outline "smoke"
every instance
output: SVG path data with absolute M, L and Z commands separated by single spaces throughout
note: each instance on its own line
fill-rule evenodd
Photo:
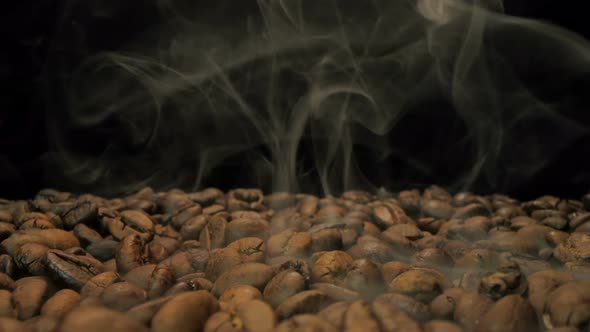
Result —
M 67 102 L 54 104 L 48 125 L 53 152 L 49 159 L 56 182 L 65 181 L 75 187 L 108 195 L 133 191 L 147 184 L 160 189 L 175 187 L 196 190 L 215 181 L 229 185 L 248 183 L 270 190 L 313 191 L 330 194 L 353 188 L 370 189 L 383 183 L 401 183 L 402 167 L 414 169 L 409 174 L 431 174 L 436 167 L 415 155 L 435 155 L 438 162 L 453 167 L 458 163 L 450 160 L 453 149 L 470 152 L 461 158 L 462 176 L 446 183 L 457 188 L 468 188 L 481 180 L 499 189 L 507 179 L 531 176 L 573 141 L 587 132 L 587 127 L 573 120 L 565 107 L 571 99 L 553 98 L 562 85 L 587 73 L 589 44 L 579 36 L 550 24 L 504 15 L 501 2 L 449 0 L 351 1 L 309 1 L 301 0 L 217 1 L 214 9 L 188 1 L 160 0 L 158 4 L 156 24 L 114 51 L 79 56 L 85 61 L 78 63 L 56 51 L 49 73 L 53 79 L 49 91 Z M 90 32 L 71 23 L 60 30 L 64 37 L 56 48 L 77 44 L 82 51 L 93 41 Z M 448 144 L 426 128 L 437 128 L 440 111 L 431 106 L 449 104 L 456 124 L 443 135 L 461 138 Z M 103 18 L 122 14 L 101 2 L 101 7 L 84 15 Z M 404 127 L 404 120 L 418 116 L 420 125 L 413 128 Z M 63 16 L 66 22 L 78 11 L 74 3 Z M 423 142 L 418 149 L 409 152 L 415 141 Z M 541 77 L 527 77 L 532 71 Z

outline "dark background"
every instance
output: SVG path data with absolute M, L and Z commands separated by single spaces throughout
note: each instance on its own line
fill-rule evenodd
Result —
M 2 50 L 0 54 L 0 76 L 2 84 L 0 106 L 0 197 L 15 199 L 31 197 L 40 189 L 49 186 L 72 191 L 93 190 L 91 186 L 80 186 L 63 179 L 56 168 L 47 167 L 47 154 L 51 147 L 48 139 L 47 118 L 52 116 L 50 104 L 55 105 L 56 96 L 52 96 L 47 86 L 47 76 L 52 68 L 47 68 L 64 16 L 74 2 L 44 0 L 34 1 L 25 0 L 3 3 L 2 34 Z M 525 200 L 545 193 L 569 197 L 578 197 L 590 190 L 590 137 L 585 135 L 574 142 L 557 156 L 553 157 L 539 172 L 522 181 L 506 178 L 498 184 L 476 181 L 470 189 L 482 193 L 501 191 Z M 90 55 L 105 50 L 118 50 L 148 27 L 155 12 L 150 6 L 135 6 L 133 1 L 129 1 L 118 9 L 116 17 L 102 17 L 83 12 L 75 13 L 79 25 L 88 22 L 87 36 L 90 47 L 83 51 Z M 585 14 L 583 1 L 528 0 L 524 1 L 508 1 L 505 5 L 507 14 L 547 20 L 590 38 L 590 31 Z M 448 155 L 442 156 L 434 154 L 425 159 L 433 171 L 426 175 L 398 168 L 392 173 L 396 184 L 390 183 L 392 174 L 386 174 L 390 168 L 373 165 L 360 165 L 370 176 L 371 182 L 380 183 L 380 177 L 389 179 L 382 183 L 394 189 L 406 186 L 424 186 L 431 182 L 449 186 L 465 170 L 460 167 L 449 167 L 449 160 L 461 160 L 463 151 L 455 151 Z M 204 184 L 220 186 L 224 189 L 237 186 L 257 184 L 226 176 L 223 172 L 235 171 L 230 160 L 227 166 L 214 173 Z M 574 116 L 579 122 L 589 126 L 587 109 L 581 107 Z M 590 92 L 584 84 L 573 87 L 580 96 L 587 96 Z M 88 145 L 89 151 L 100 150 L 96 142 L 77 142 Z M 416 126 L 420 119 L 408 118 L 405 128 Z M 404 181 L 411 176 L 413 181 Z M 203 10 L 207 10 L 207 5 L 203 5 Z

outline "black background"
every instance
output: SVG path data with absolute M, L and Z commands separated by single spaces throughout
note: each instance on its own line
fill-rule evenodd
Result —
M 2 34 L 2 50 L 0 54 L 0 77 L 2 82 L 0 104 L 0 197 L 16 199 L 31 197 L 41 188 L 50 186 L 68 190 L 86 190 L 93 191 L 91 187 L 80 187 L 66 181 L 57 183 L 60 178 L 55 169 L 47 168 L 45 159 L 50 147 L 47 137 L 46 118 L 52 116 L 48 109 L 49 100 L 46 77 L 48 60 L 64 14 L 72 2 L 45 0 L 33 1 L 24 0 L 3 3 Z M 500 190 L 522 199 L 530 198 L 544 194 L 552 194 L 570 197 L 578 197 L 590 189 L 590 137 L 586 135 L 575 142 L 557 157 L 552 159 L 541 171 L 522 182 L 506 180 L 500 185 L 475 183 L 471 189 L 476 192 L 487 193 Z M 93 47 L 85 51 L 91 54 L 105 50 L 117 50 L 143 31 L 150 23 L 151 12 L 148 6 L 135 6 L 133 1 L 126 1 L 116 16 L 100 21 L 93 17 L 92 31 L 87 31 Z M 507 14 L 548 20 L 590 38 L 590 28 L 584 15 L 584 1 L 527 0 L 523 1 L 507 1 L 505 5 Z M 436 183 L 444 185 L 450 184 L 460 171 L 438 166 L 448 163 L 449 159 L 461 159 L 461 152 L 443 158 L 433 157 L 427 160 L 435 171 L 428 176 L 419 177 L 409 184 L 402 179 L 396 180 L 397 186 Z M 227 178 L 222 171 L 232 171 L 229 167 L 213 174 L 205 184 L 217 185 L 225 189 L 234 186 L 255 184 Z M 387 168 L 374 169 L 372 165 L 361 165 L 374 177 L 369 179 L 377 183 Z M 576 116 L 580 122 L 588 125 L 588 110 L 581 108 Z M 401 170 L 396 170 L 401 178 L 410 174 Z M 590 93 L 585 89 L 580 89 L 579 94 L 583 96 Z M 85 13 L 80 13 L 78 19 L 83 22 Z M 414 125 L 417 121 L 408 120 L 408 126 Z M 216 1 L 210 1 L 210 7 Z M 207 11 L 207 4 L 202 8 Z

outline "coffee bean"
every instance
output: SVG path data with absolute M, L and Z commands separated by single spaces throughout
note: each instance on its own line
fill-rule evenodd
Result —
M 590 235 L 582 233 L 572 233 L 567 239 L 556 247 L 554 251 L 554 257 L 563 263 L 571 261 L 590 261 Z
M 422 205 L 422 212 L 425 216 L 434 218 L 439 219 L 447 219 L 451 218 L 455 211 L 451 204 L 447 202 L 439 200 L 423 200 Z
M 429 309 L 431 313 L 433 318 L 452 320 L 454 315 L 456 306 L 460 298 L 465 292 L 464 288 L 454 287 L 447 289 L 441 294 L 432 300 L 429 305 Z
M 80 290 L 90 279 L 99 274 L 106 271 L 104 265 L 99 261 L 89 256 L 82 256 L 71 254 L 58 250 L 49 250 L 46 255 L 47 269 L 52 276 L 57 279 L 76 290 Z
M 423 328 L 423 332 L 463 332 L 463 329 L 458 325 L 452 322 L 443 320 L 432 320 L 425 324 Z
M 239 285 L 251 285 L 262 290 L 274 275 L 273 269 L 267 265 L 259 263 L 244 263 L 231 268 L 217 278 L 212 289 L 212 293 L 217 296 L 224 292 L 228 288 Z
M 450 283 L 443 274 L 433 269 L 420 268 L 416 268 L 405 272 L 394 278 L 388 286 L 389 291 L 406 295 L 413 297 L 419 301 L 426 303 L 430 302 L 437 296 L 441 294 L 445 289 L 450 287 Z
M 383 279 L 381 272 L 377 264 L 367 259 L 357 259 L 350 263 L 346 275 L 342 281 L 342 285 L 361 294 L 367 298 L 371 299 L 383 291 L 385 285 Z
M 312 283 L 309 288 L 311 290 L 316 290 L 327 295 L 331 300 L 336 301 L 354 301 L 362 298 L 361 294 L 356 291 L 330 283 Z
M 222 249 L 218 249 L 211 251 L 207 264 L 206 271 L 206 277 L 210 280 L 216 280 L 220 276 L 226 271 L 242 263 L 242 257 L 236 248 L 224 248 Z
M 84 224 L 78 224 L 73 228 L 73 233 L 79 240 L 81 245 L 84 247 L 102 240 L 102 236 L 95 230 L 89 227 Z
M 80 298 L 80 294 L 72 290 L 68 289 L 63 289 L 58 291 L 51 297 L 45 302 L 41 308 L 41 315 L 50 315 L 59 317 L 73 308 L 79 304 Z
M 302 314 L 294 316 L 287 320 L 283 320 L 276 328 L 275 331 L 280 332 L 310 331 L 317 332 L 329 332 L 334 331 L 335 327 L 327 321 L 324 320 L 314 315 L 306 314 Z
M 129 331 L 146 332 L 150 330 L 140 322 L 117 311 L 100 306 L 92 305 L 87 306 L 80 306 L 68 312 L 60 323 L 57 331 L 64 332 L 77 332 L 81 331 L 90 332 L 102 332 L 106 331 L 113 332 L 125 332 Z
M 200 233 L 199 237 L 199 241 L 204 249 L 210 250 L 223 247 L 226 241 L 227 228 L 228 223 L 224 218 L 220 217 L 213 216 L 209 220 L 207 224 L 204 228 Z
M 117 282 L 112 284 L 105 288 L 101 296 L 102 301 L 104 304 L 112 309 L 119 311 L 125 311 L 137 305 L 146 301 L 148 297 L 146 291 L 131 283 L 127 282 Z
M 539 330 L 537 319 L 534 309 L 528 301 L 518 295 L 513 294 L 502 298 L 492 305 L 483 316 L 479 325 L 479 331 L 486 332 L 498 331 L 515 332 L 535 332 Z
M 117 270 L 121 273 L 126 273 L 137 267 L 143 265 L 145 261 L 145 241 L 137 234 L 131 234 L 122 239 L 117 248 L 115 259 L 117 266 Z
M 236 189 L 228 192 L 227 199 L 227 204 L 229 212 L 240 210 L 245 210 L 262 211 L 266 208 L 263 204 L 264 195 L 261 190 L 257 189 Z
M 107 227 L 109 231 L 117 240 L 121 240 L 126 237 L 132 235 L 138 235 L 142 240 L 147 241 L 151 240 L 155 231 L 155 226 L 149 215 L 141 211 L 135 210 L 124 210 L 119 215 L 114 218 L 103 218 L 103 224 Z
M 47 266 L 46 255 L 49 250 L 47 246 L 37 243 L 26 243 L 16 249 L 14 256 L 14 261 L 16 265 L 20 270 L 25 272 L 31 275 L 37 275 L 39 276 L 48 274 L 46 270 Z
M 267 242 L 268 254 L 271 257 L 282 256 L 305 257 L 310 253 L 312 242 L 312 235 L 306 232 L 297 232 L 295 229 L 291 228 L 283 231 L 270 237 Z
M 463 327 L 466 332 L 477 331 L 480 327 L 482 319 L 487 311 L 493 306 L 494 302 L 484 295 L 476 293 L 466 293 L 461 296 L 455 306 L 454 319 L 457 323 Z
M 250 300 L 238 304 L 230 311 L 217 312 L 208 319 L 204 329 L 205 332 L 210 331 L 238 330 L 247 332 L 252 331 L 273 331 L 277 319 L 271 307 L 265 302 L 258 300 Z
M 120 277 L 117 273 L 112 271 L 109 271 L 98 274 L 90 279 L 82 288 L 80 291 L 81 297 L 101 297 L 104 290 L 112 284 L 118 282 L 122 281 Z
M 331 303 L 332 301 L 328 295 L 316 290 L 306 290 L 298 293 L 284 300 L 276 309 L 276 313 L 279 319 L 286 319 L 298 314 L 317 313 Z
M 490 273 L 484 276 L 481 280 L 479 291 L 484 294 L 495 300 L 499 299 L 510 294 L 522 295 L 526 291 L 527 287 L 526 277 L 521 273 L 519 265 L 513 262 L 508 262 L 501 265 L 496 272 Z
M 194 292 L 188 292 L 176 295 L 164 304 L 151 320 L 151 331 L 158 332 L 176 331 L 183 332 L 202 331 L 208 318 L 219 310 L 219 305 L 216 299 L 209 293 L 205 291 L 198 291 Z
M 147 290 L 149 286 L 148 285 L 151 277 L 157 265 L 155 264 L 147 264 L 135 268 L 130 271 L 123 276 L 123 280 L 134 284 L 139 287 Z
M 544 307 L 544 313 L 552 326 L 546 326 L 550 327 L 572 326 L 582 328 L 590 319 L 590 281 L 574 281 L 564 283 L 551 292 L 548 297 Z
M 278 307 L 283 301 L 292 296 L 305 289 L 306 282 L 304 277 L 299 273 L 293 270 L 285 270 L 275 275 L 268 283 L 265 287 L 263 292 L 264 300 L 270 304 L 274 308 Z
M 127 311 L 125 315 L 134 319 L 142 323 L 148 327 L 153 317 L 160 309 L 164 304 L 170 300 L 174 296 L 165 296 L 154 299 L 148 301 L 134 306 Z
M 394 248 L 394 247 L 384 241 L 374 237 L 365 235 L 358 238 L 356 244 L 345 252 L 355 259 L 364 258 L 369 259 L 377 263 L 386 263 L 402 256 Z
M 69 232 L 59 229 L 29 229 L 21 231 L 15 233 L 10 237 L 1 242 L 2 246 L 10 255 L 14 255 L 17 248 L 27 243 L 37 243 L 42 244 L 52 249 L 65 250 L 74 247 L 80 247 L 80 244 L 77 238 Z
M 54 294 L 56 290 L 55 285 L 46 277 L 34 276 L 36 277 L 26 277 L 19 279 L 15 282 L 15 288 L 12 293 L 12 302 L 17 314 L 17 318 L 21 320 L 29 319 L 39 314 L 42 306 L 46 300 Z
M 91 223 L 97 218 L 98 214 L 98 206 L 93 200 L 86 201 L 79 201 L 75 203 L 76 204 L 60 215 L 66 227 L 70 229 L 80 223 Z
M 103 262 L 115 258 L 116 253 L 119 242 L 112 240 L 103 239 L 96 242 L 92 243 L 86 247 L 87 252 L 99 260 Z
M 431 315 L 429 306 L 423 303 L 418 301 L 412 297 L 400 294 L 390 293 L 386 293 L 379 296 L 374 300 L 377 302 L 386 302 L 395 307 L 403 311 L 407 314 L 413 319 L 420 321 L 426 321 L 430 319 Z
M 11 294 L 10 290 L 0 289 L 0 318 L 5 317 L 16 318 L 17 314 L 15 309 L 13 306 L 11 299 Z
M 26 324 L 13 318 L 4 317 L 0 317 L 0 330 L 4 332 L 33 332 L 31 328 Z
M 312 269 L 312 279 L 316 282 L 325 282 L 338 284 L 342 282 L 349 268 L 353 261 L 352 257 L 346 253 L 341 251 L 331 251 L 323 254 L 316 260 Z

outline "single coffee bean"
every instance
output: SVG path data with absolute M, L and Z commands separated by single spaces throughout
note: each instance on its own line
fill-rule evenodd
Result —
M 219 298 L 219 301 L 221 309 L 227 311 L 231 311 L 239 304 L 253 300 L 261 300 L 263 297 L 262 293 L 256 288 L 252 286 L 248 285 L 239 285 L 230 288 L 223 292 Z
M 91 305 L 77 307 L 67 313 L 59 324 L 58 332 L 102 332 L 106 331 L 113 332 L 126 332 L 130 331 L 141 332 L 147 332 L 150 330 L 140 322 L 117 311 L 100 306 Z
M 451 257 L 443 250 L 439 248 L 426 248 L 412 256 L 411 261 L 412 265 L 418 267 L 422 267 L 441 268 L 448 267 L 453 265 L 453 261 Z
M 335 330 L 335 327 L 327 321 L 320 318 L 315 315 L 307 314 L 302 314 L 294 316 L 287 320 L 283 320 L 276 328 L 275 331 L 280 332 L 312 331 L 315 332 L 330 332 Z
M 231 221 L 227 226 L 226 233 L 226 238 L 228 242 L 232 242 L 240 239 L 246 237 L 256 237 L 265 240 L 269 237 L 270 233 L 270 225 L 266 220 L 262 219 L 257 219 L 244 218 Z
M 286 319 L 298 314 L 317 313 L 328 305 L 333 301 L 328 295 L 316 290 L 306 290 L 298 293 L 286 299 L 276 308 L 276 313 L 280 320 Z
M 333 300 L 331 301 L 353 301 L 358 300 L 362 298 L 361 294 L 359 292 L 329 283 L 312 283 L 309 288 L 311 290 L 316 290 L 321 292 L 325 294 Z
M 386 242 L 374 237 L 365 235 L 358 238 L 356 244 L 346 251 L 353 259 L 366 258 L 372 260 L 373 262 L 382 264 L 393 260 L 397 258 L 401 258 L 399 252 L 392 246 Z
M 0 289 L 11 291 L 15 288 L 15 283 L 13 279 L 8 275 L 4 273 L 0 272 Z
M 78 240 L 72 233 L 59 229 L 26 229 L 28 230 L 18 231 L 1 243 L 3 248 L 11 255 L 15 254 L 17 248 L 27 243 L 37 243 L 42 244 L 52 249 L 65 250 L 74 247 L 80 247 L 80 244 Z
M 41 308 L 41 315 L 50 315 L 59 317 L 73 308 L 79 304 L 80 298 L 80 294 L 72 290 L 68 289 L 63 289 L 58 291 L 51 297 L 45 302 Z
M 86 248 L 87 252 L 93 256 L 97 259 L 103 262 L 115 258 L 116 253 L 119 242 L 112 240 L 103 239 L 96 242 L 89 244 Z
M 418 301 L 412 297 L 400 294 L 390 293 L 382 294 L 375 299 L 376 302 L 386 302 L 408 314 L 412 319 L 419 321 L 426 321 L 430 319 L 431 315 L 430 311 L 429 306 L 423 303 Z
M 10 290 L 0 289 L 0 318 L 5 317 L 16 318 L 17 314 L 15 309 L 11 301 L 11 294 Z
M 26 277 L 16 280 L 16 286 L 12 293 L 12 302 L 17 314 L 17 318 L 20 320 L 24 320 L 29 319 L 39 314 L 41 308 L 45 301 L 55 293 L 56 289 L 55 285 L 46 277 L 35 276 L 33 277 Z
M 102 236 L 95 230 L 91 228 L 84 224 L 78 224 L 73 228 L 73 233 L 79 240 L 81 245 L 84 247 L 102 240 Z
M 219 296 L 226 290 L 231 287 L 239 285 L 251 285 L 259 289 L 263 289 L 272 278 L 274 275 L 273 269 L 267 265 L 259 263 L 244 263 L 231 268 L 225 272 L 215 280 L 214 285 L 211 291 L 215 296 Z
M 432 269 L 421 268 L 417 268 L 404 272 L 392 280 L 388 287 L 390 292 L 398 293 L 410 296 L 421 302 L 427 303 L 433 300 L 436 296 L 440 295 L 443 291 L 451 286 L 450 282 L 446 278 L 442 273 Z
M 145 261 L 145 241 L 137 234 L 131 234 L 122 239 L 117 248 L 115 259 L 116 260 L 117 270 L 121 273 L 126 273 L 137 267 L 143 265 Z
M 525 299 L 517 295 L 513 294 L 504 297 L 493 304 L 483 316 L 479 325 L 479 331 L 486 332 L 504 331 L 509 332 L 535 332 L 539 330 L 537 318 L 535 311 L 531 304 Z
M 227 248 L 218 249 L 211 251 L 207 264 L 206 271 L 206 277 L 210 280 L 216 280 L 220 276 L 226 271 L 242 263 L 242 257 L 236 248 Z
M 425 216 L 440 219 L 447 219 L 451 218 L 455 211 L 451 204 L 447 202 L 439 200 L 423 200 L 422 207 L 422 212 Z
M 130 271 L 123 276 L 123 280 L 134 284 L 139 287 L 147 290 L 150 278 L 155 269 L 157 265 L 155 264 L 147 264 L 135 268 Z
M 444 320 L 434 320 L 427 322 L 423 327 L 423 332 L 463 332 L 463 329 L 458 325 L 452 322 Z
M 497 300 L 507 295 L 512 294 L 522 295 L 527 290 L 527 283 L 526 278 L 520 270 L 519 265 L 513 262 L 508 262 L 501 265 L 496 272 L 490 273 L 484 276 L 481 280 L 479 288 L 480 293 L 482 293 L 488 296 L 494 300 Z
M 177 212 L 172 218 L 170 223 L 174 228 L 178 230 L 182 228 L 186 223 L 202 215 L 202 208 L 199 204 L 195 204 L 191 206 Z M 201 221 L 203 227 L 207 220 L 207 219 L 206 217 Z
M 573 261 L 590 261 L 590 235 L 582 233 L 572 233 L 565 241 L 557 246 L 554 251 L 554 257 L 558 259 L 562 263 Z
M 228 211 L 232 212 L 239 210 L 245 210 L 262 211 L 266 209 L 263 203 L 264 196 L 261 190 L 257 189 L 245 189 L 242 188 L 229 191 L 227 195 L 227 203 Z
M 384 264 L 380 267 L 385 284 L 389 284 L 396 277 L 402 273 L 407 271 L 411 269 L 411 265 L 401 262 L 396 261 L 392 261 Z
M 465 330 L 467 332 L 478 331 L 481 324 L 481 320 L 490 307 L 491 308 L 494 303 L 491 299 L 481 294 L 473 292 L 466 293 L 461 296 L 455 307 L 454 317 L 454 321 L 461 325 Z
M 217 301 L 209 292 L 203 291 L 197 291 L 195 292 L 186 292 L 175 296 L 164 304 L 158 312 L 154 316 L 151 322 L 151 329 L 155 332 L 166 332 L 170 331 L 187 332 L 195 332 L 202 331 L 206 322 L 213 314 L 219 310 L 219 305 Z
M 204 327 L 204 332 L 213 331 L 237 330 L 247 332 L 252 331 L 271 332 L 275 326 L 277 319 L 271 307 L 266 303 L 260 300 L 250 300 L 238 304 L 230 311 L 221 311 L 214 314 L 208 319 Z
M 46 255 L 47 269 L 51 275 L 75 290 L 79 290 L 93 277 L 101 273 L 106 271 L 104 265 L 99 261 L 89 256 L 82 256 L 71 254 L 58 250 L 49 250 Z
M 371 299 L 383 291 L 385 285 L 383 279 L 381 272 L 377 264 L 367 259 L 356 259 L 348 266 L 348 270 L 342 282 L 342 285 L 361 294 L 367 299 Z
M 399 309 L 386 301 L 374 301 L 371 305 L 372 313 L 384 331 L 397 331 L 420 332 L 420 325 L 402 310 Z
M 223 247 L 226 241 L 226 236 L 228 224 L 225 218 L 221 217 L 214 216 L 209 219 L 207 224 L 201 231 L 199 237 L 199 241 L 204 249 L 209 250 Z
M 177 226 L 180 230 L 180 234 L 184 240 L 198 240 L 201 233 L 209 221 L 211 217 L 209 215 L 205 215 L 200 215 L 194 216 L 183 222 L 181 225 Z
M 23 322 L 17 320 L 13 318 L 5 317 L 0 317 L 0 331 L 7 332 L 33 332 L 33 331 L 30 327 L 30 326 Z
M 338 284 L 342 282 L 349 268 L 353 261 L 353 258 L 348 254 L 342 251 L 331 251 L 323 254 L 316 260 L 312 269 L 312 279 L 316 282 L 324 282 Z
M 312 234 L 305 232 L 298 232 L 292 227 L 270 237 L 267 242 L 267 250 L 270 257 L 284 256 L 301 257 L 306 257 L 310 253 L 312 242 Z
M 299 273 L 293 270 L 285 270 L 275 275 L 268 283 L 265 287 L 263 292 L 264 300 L 270 304 L 273 308 L 277 307 L 286 299 L 305 289 L 306 282 L 304 277 Z
M 241 261 L 245 263 L 248 262 L 258 262 L 260 263 L 264 261 L 266 249 L 266 245 L 262 239 L 254 237 L 246 237 L 235 241 L 227 245 L 227 247 L 236 249 L 241 257 Z
M 216 188 L 207 188 L 201 191 L 189 194 L 188 197 L 195 202 L 203 206 L 208 206 L 214 204 L 218 199 L 223 199 L 224 193 L 220 190 Z
M 62 220 L 64 221 L 64 225 L 69 229 L 71 229 L 75 226 L 80 223 L 90 223 L 94 221 L 98 216 L 98 205 L 93 201 L 79 201 L 73 206 L 62 214 L 61 215 Z
M 160 296 L 168 289 L 174 284 L 175 278 L 172 270 L 169 265 L 163 264 L 158 264 L 153 271 L 150 276 L 149 281 L 147 285 L 148 297 L 152 299 Z
M 105 289 L 114 283 L 123 281 L 117 273 L 112 271 L 109 271 L 98 274 L 92 278 L 84 285 L 80 291 L 80 295 L 84 298 L 91 297 L 101 297 Z
M 31 275 L 36 275 L 41 276 L 47 274 L 46 268 L 46 255 L 49 250 L 47 246 L 37 243 L 26 243 L 16 249 L 14 256 L 14 261 L 16 265 L 20 270 L 25 272 Z
M 584 329 L 584 325 L 590 320 L 590 281 L 574 281 L 565 283 L 553 290 L 548 297 L 544 308 L 544 312 L 552 326 L 547 327 L 572 326 Z
M 456 306 L 459 301 L 460 297 L 464 294 L 465 290 L 463 288 L 455 287 L 446 289 L 442 294 L 441 294 L 432 300 L 429 305 L 429 310 L 434 318 L 452 320 L 453 318 Z
M 127 311 L 125 315 L 143 323 L 144 325 L 149 326 L 150 323 L 153 317 L 160 309 L 164 304 L 170 300 L 174 296 L 167 296 L 154 299 L 148 301 L 134 306 Z
M 107 227 L 109 231 L 118 241 L 130 235 L 138 235 L 143 241 L 150 241 L 153 237 L 155 230 L 154 224 L 149 215 L 141 211 L 135 210 L 124 210 L 116 218 L 103 218 L 103 224 Z
M 114 283 L 105 288 L 101 296 L 102 301 L 104 304 L 112 309 L 119 311 L 125 311 L 138 304 L 145 302 L 147 299 L 147 293 L 146 291 L 131 283 L 127 282 L 117 282 L 119 283 Z

